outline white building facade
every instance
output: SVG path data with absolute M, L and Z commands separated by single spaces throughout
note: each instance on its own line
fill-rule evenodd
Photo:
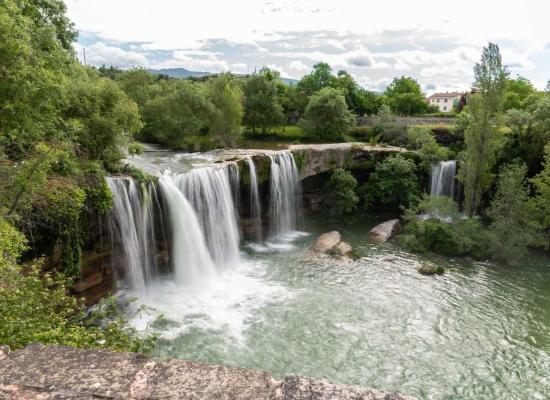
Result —
M 451 112 L 456 105 L 458 104 L 463 93 L 457 92 L 447 92 L 443 93 L 435 93 L 428 98 L 430 105 L 434 105 L 438 107 L 440 112 Z

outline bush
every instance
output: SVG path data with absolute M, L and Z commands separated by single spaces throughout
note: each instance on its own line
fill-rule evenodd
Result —
M 343 169 L 339 168 L 332 171 L 330 178 L 325 185 L 324 189 L 325 195 L 325 201 L 329 208 L 329 214 L 338 216 L 343 214 L 352 212 L 355 209 L 359 199 L 355 191 L 357 185 L 357 181 L 351 173 Z
M 458 212 L 458 208 L 452 199 L 445 197 L 433 199 L 426 196 L 416 208 L 408 210 L 405 214 L 406 223 L 403 234 L 399 236 L 400 243 L 410 251 L 422 253 L 428 251 L 451 256 L 470 256 L 476 259 L 482 259 L 487 257 L 489 253 L 489 244 L 491 240 L 491 233 L 477 219 L 464 219 Z
M 375 203 L 398 206 L 407 207 L 411 206 L 419 196 L 420 190 L 416 174 L 416 167 L 413 161 L 405 158 L 400 155 L 392 155 L 387 158 L 376 166 L 374 171 L 369 177 L 367 181 L 361 188 L 367 206 Z
M 114 298 L 102 301 L 93 313 L 86 313 L 83 301 L 66 293 L 71 283 L 64 275 L 57 273 L 42 273 L 42 262 L 37 262 L 26 266 L 17 265 L 16 261 L 26 248 L 26 241 L 23 235 L 5 221 L 0 218 L 0 343 L 15 349 L 23 347 L 30 343 L 39 342 L 46 344 L 59 344 L 87 348 L 107 348 L 113 350 L 147 352 L 153 348 L 155 337 L 140 337 L 134 328 L 129 326 Z
M 420 274 L 425 275 L 442 275 L 445 271 L 445 269 L 441 266 L 426 263 L 426 264 L 421 265 L 417 270 Z

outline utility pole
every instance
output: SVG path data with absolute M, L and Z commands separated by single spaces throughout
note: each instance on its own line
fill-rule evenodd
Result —
M 87 67 L 86 56 L 86 50 L 87 49 L 83 48 L 83 56 L 84 66 Z

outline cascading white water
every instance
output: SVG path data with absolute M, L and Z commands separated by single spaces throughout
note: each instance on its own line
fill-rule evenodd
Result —
M 209 167 L 199 168 L 175 177 L 175 183 L 177 187 L 194 208 L 203 231 L 210 254 L 216 265 L 230 265 L 239 261 L 239 247 L 240 237 L 237 222 L 237 214 L 233 199 L 231 182 L 238 179 L 238 170 L 235 164 L 228 164 L 220 167 Z
M 269 155 L 271 160 L 270 175 L 270 187 L 271 235 L 275 238 L 282 237 L 296 230 L 298 226 L 300 194 L 300 188 L 298 172 L 293 156 L 289 151 Z
M 262 240 L 262 230 L 261 211 L 261 207 L 256 169 L 253 159 L 250 156 L 246 158 L 249 170 L 250 184 L 250 217 L 253 223 L 254 227 L 255 241 L 260 244 Z
M 198 281 L 214 274 L 216 270 L 214 263 L 208 251 L 204 236 L 199 222 L 196 216 L 192 206 L 176 185 L 179 179 L 168 172 L 159 177 L 159 184 L 168 208 L 172 233 L 171 260 L 176 282 L 180 284 L 192 284 Z
M 431 191 L 430 193 L 432 197 L 441 196 L 446 196 L 454 198 L 455 194 L 455 186 L 456 164 L 456 160 L 451 160 L 447 161 L 442 161 L 432 166 L 431 177 Z
M 133 179 L 120 177 L 108 177 L 107 182 L 113 196 L 114 209 L 112 226 L 113 230 L 112 234 L 117 236 L 122 243 L 122 248 L 126 261 L 128 282 L 131 288 L 138 291 L 143 290 L 156 272 L 157 268 L 154 255 L 150 251 L 156 242 L 154 231 L 154 207 L 158 205 L 156 197 L 156 190 L 153 184 L 141 189 Z

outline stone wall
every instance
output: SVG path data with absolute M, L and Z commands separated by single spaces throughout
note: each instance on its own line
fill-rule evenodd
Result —
M 318 380 L 291 375 L 278 380 L 267 372 L 178 360 L 154 361 L 142 355 L 133 353 L 118 353 L 101 350 L 85 350 L 62 346 L 44 346 L 40 344 L 34 344 L 12 353 L 0 350 L 0 400 L 15 399 L 37 400 L 56 399 L 156 399 L 275 400 L 413 400 L 409 397 L 353 386 L 337 385 Z
M 456 122 L 454 117 L 392 117 L 390 121 L 398 125 L 408 126 L 413 125 L 437 125 L 441 124 L 446 125 L 452 125 Z M 357 126 L 375 126 L 379 124 L 381 120 L 380 117 L 373 116 L 371 117 L 357 117 Z

